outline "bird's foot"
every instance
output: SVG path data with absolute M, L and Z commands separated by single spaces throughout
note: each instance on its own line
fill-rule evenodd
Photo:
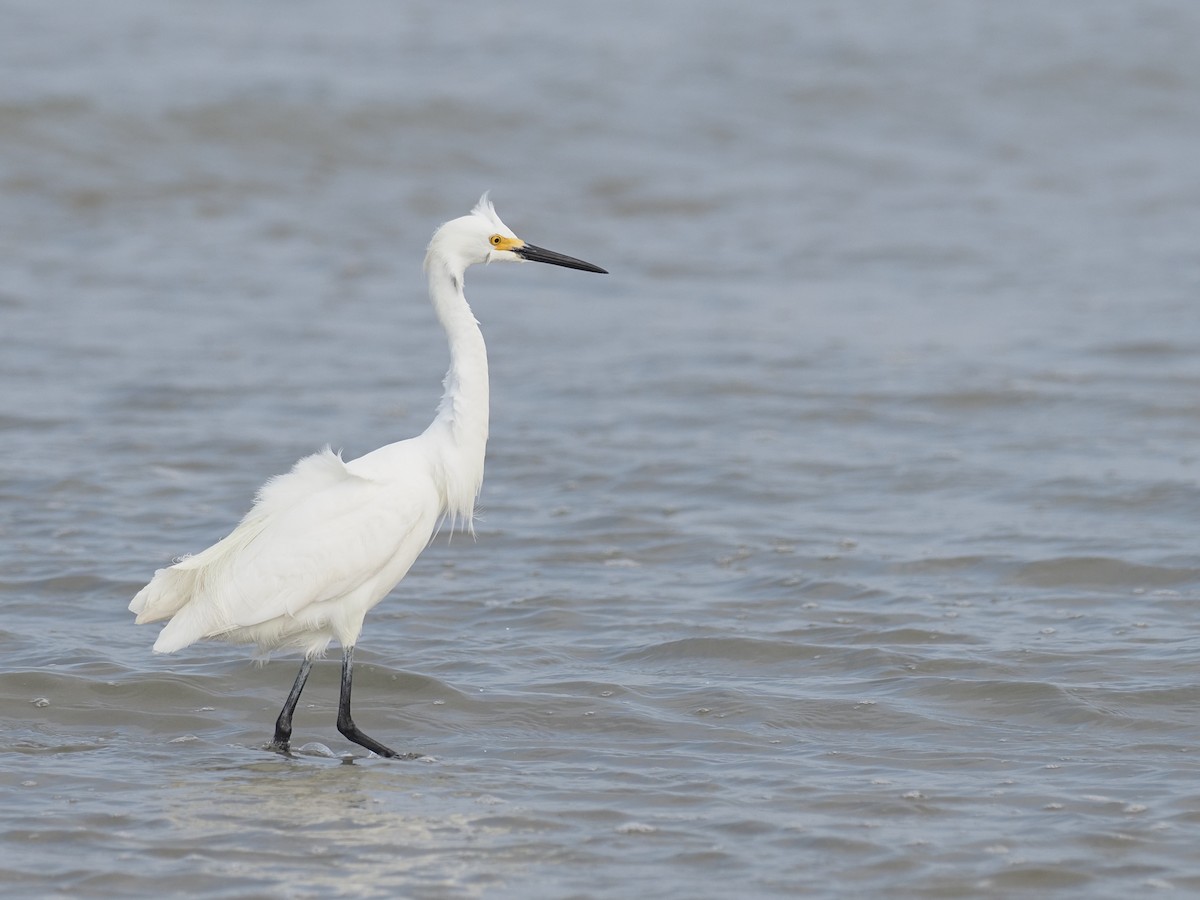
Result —
M 365 734 L 352 722 L 339 722 L 338 729 L 347 739 L 365 748 L 380 757 L 403 760 L 413 760 L 421 758 L 423 754 L 415 753 L 400 754 Z

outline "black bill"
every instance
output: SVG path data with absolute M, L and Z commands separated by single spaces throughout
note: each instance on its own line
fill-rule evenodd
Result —
M 518 248 L 514 248 L 513 252 L 525 260 L 546 263 L 579 270 L 603 274 L 608 274 L 607 270 L 581 260 L 529 244 L 525 244 Z

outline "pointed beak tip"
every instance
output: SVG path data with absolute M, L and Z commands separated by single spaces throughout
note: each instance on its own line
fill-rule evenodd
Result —
M 608 274 L 607 270 L 585 261 L 536 246 L 527 243 L 514 251 L 518 256 L 527 261 L 540 262 L 585 271 L 601 274 Z

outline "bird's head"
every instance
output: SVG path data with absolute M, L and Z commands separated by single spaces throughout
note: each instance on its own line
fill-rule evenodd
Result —
M 434 234 L 427 252 L 425 265 L 427 270 L 433 260 L 439 260 L 453 272 L 460 273 L 471 265 L 496 261 L 522 262 L 535 261 L 592 272 L 607 274 L 606 270 L 581 260 L 532 245 L 519 238 L 502 222 L 485 192 L 470 214 L 444 223 Z

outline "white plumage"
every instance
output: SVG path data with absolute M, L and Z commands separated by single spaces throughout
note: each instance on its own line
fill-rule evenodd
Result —
M 430 475 L 435 469 L 416 441 L 387 448 L 394 456 L 407 455 L 412 461 L 374 479 L 355 473 L 359 459 L 348 465 L 329 450 L 303 459 L 288 473 L 265 484 L 254 507 L 231 534 L 206 550 L 159 571 L 131 605 L 139 624 L 170 618 L 154 645 L 155 652 L 171 653 L 204 638 L 220 638 L 237 643 L 254 643 L 264 652 L 280 648 L 302 648 L 307 655 L 321 654 L 333 639 L 347 646 L 356 643 L 365 614 L 402 578 L 432 535 L 443 506 Z
M 350 717 L 351 656 L 367 614 L 406 574 L 444 519 L 469 529 L 482 480 L 489 421 L 489 389 L 486 350 L 482 334 L 463 293 L 464 271 L 473 264 L 494 261 L 537 261 L 602 273 L 604 269 L 523 242 L 500 220 L 485 194 L 470 215 L 446 223 L 433 234 L 425 259 L 431 301 L 449 342 L 450 360 L 442 399 L 433 423 L 419 436 L 385 446 L 347 463 L 329 449 L 300 460 L 289 473 L 272 478 L 259 491 L 254 506 L 228 536 L 207 549 L 159 571 L 129 604 L 138 624 L 168 620 L 153 648 L 169 654 L 204 638 L 256 644 L 261 653 L 279 649 L 303 649 L 306 658 L 278 721 L 272 749 L 288 750 L 292 714 L 314 657 L 336 640 L 343 648 L 342 694 L 339 706 L 339 728 L 348 738 L 384 756 L 398 755 L 357 730 Z

